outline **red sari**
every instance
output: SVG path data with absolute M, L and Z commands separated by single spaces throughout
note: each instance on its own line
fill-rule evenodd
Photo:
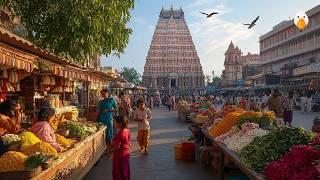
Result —
M 113 168 L 112 170 L 113 180 L 130 180 L 130 165 L 129 161 L 130 157 L 130 130 L 126 129 L 124 130 L 120 130 L 113 140 L 113 147 L 117 147 L 115 151 L 113 153 Z

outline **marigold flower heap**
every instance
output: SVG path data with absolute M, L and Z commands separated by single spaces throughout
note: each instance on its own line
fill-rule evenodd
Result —
M 36 136 L 32 133 L 28 131 L 24 132 L 19 135 L 21 139 L 21 141 L 22 145 L 21 143 L 22 148 L 27 147 L 27 146 L 35 144 L 41 142 L 41 140 Z
M 213 137 L 217 137 L 228 132 L 228 131 L 232 129 L 232 128 L 237 122 L 239 118 L 244 112 L 243 110 L 237 110 L 237 111 L 229 113 L 219 122 L 218 122 L 216 126 L 214 126 L 211 130 L 210 128 L 209 134 Z
M 49 144 L 45 142 L 40 142 L 35 144 L 27 146 L 26 146 L 21 149 L 23 153 L 29 156 L 38 153 L 42 153 L 47 155 L 51 155 L 55 157 L 59 156 L 56 150 L 56 149 Z
M 24 170 L 25 164 L 25 162 L 27 158 L 27 156 L 20 152 L 10 151 L 8 152 L 7 152 L 0 157 L 0 172 L 16 171 L 20 171 Z

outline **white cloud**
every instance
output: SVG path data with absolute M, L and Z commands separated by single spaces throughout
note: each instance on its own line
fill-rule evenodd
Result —
M 202 6 L 213 4 L 215 1 L 216 0 L 192 0 L 192 4 L 191 2 L 187 7 L 188 8 L 192 8 Z
M 134 16 L 132 19 L 133 23 L 135 23 L 143 25 L 147 23 L 145 19 L 141 17 L 137 16 Z
M 222 4 L 218 4 L 213 8 L 209 8 L 202 10 L 206 12 L 218 11 L 220 15 L 216 15 L 210 18 L 203 16 L 198 12 L 194 11 L 190 14 L 199 22 L 192 23 L 189 25 L 192 36 L 196 44 L 197 50 L 201 60 L 204 71 L 206 74 L 211 72 L 213 70 L 218 73 L 221 73 L 224 68 L 223 66 L 224 58 L 224 54 L 231 40 L 236 43 L 239 41 L 247 39 L 253 35 L 254 31 L 248 29 L 239 22 L 233 22 L 225 20 L 221 14 L 226 14 L 233 11 L 231 9 L 226 7 Z

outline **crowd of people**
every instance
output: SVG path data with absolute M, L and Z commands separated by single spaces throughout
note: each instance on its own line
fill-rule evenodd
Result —
M 308 95 L 296 94 L 292 91 L 285 93 L 281 93 L 277 88 L 272 91 L 269 90 L 262 93 L 258 93 L 251 95 L 246 95 L 234 94 L 226 96 L 207 96 L 206 98 L 212 106 L 216 109 L 225 105 L 234 105 L 248 111 L 262 111 L 267 110 L 274 111 L 278 118 L 282 118 L 286 124 L 291 125 L 292 121 L 293 111 L 294 108 L 300 109 L 302 113 L 306 113 L 314 111 L 319 111 L 320 103 L 319 93 L 304 93 Z M 205 98 L 199 96 L 198 99 Z

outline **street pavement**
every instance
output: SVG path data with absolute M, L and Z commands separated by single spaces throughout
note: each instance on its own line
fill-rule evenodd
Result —
M 295 127 L 302 127 L 306 129 L 311 130 L 313 124 L 313 120 L 315 117 L 319 117 L 320 119 L 320 112 L 308 112 L 302 113 L 302 111 L 294 111 L 293 114 L 293 120 L 292 125 Z
M 174 144 L 178 143 L 182 137 L 188 137 L 192 134 L 188 130 L 189 124 L 180 123 L 177 119 L 177 112 L 168 112 L 166 108 L 156 108 L 152 110 L 153 118 L 151 124 L 151 132 L 149 154 L 147 155 L 140 155 L 139 149 L 136 138 L 137 134 L 137 125 L 133 122 L 129 125 L 131 132 L 131 157 L 130 161 L 131 171 L 131 180 L 175 180 L 179 179 L 190 180 L 198 179 L 201 180 L 218 179 L 217 174 L 209 168 L 203 168 L 198 162 L 190 163 L 174 160 Z M 85 178 L 85 180 L 91 180 L 112 179 L 112 161 L 105 158 L 102 158 L 98 164 L 89 172 Z

